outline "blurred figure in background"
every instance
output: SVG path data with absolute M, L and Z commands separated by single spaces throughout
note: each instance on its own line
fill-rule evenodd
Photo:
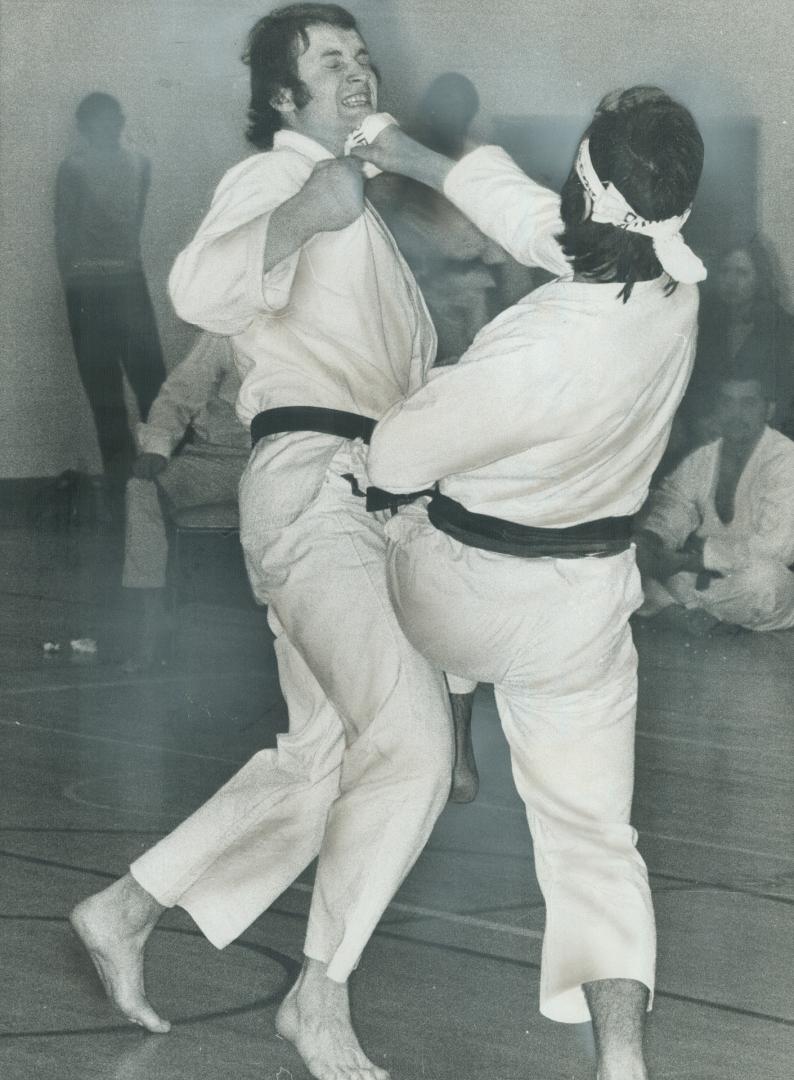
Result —
M 125 557 L 122 584 L 125 589 L 135 590 L 141 602 L 142 616 L 136 647 L 126 665 L 128 670 L 146 669 L 157 661 L 166 627 L 165 589 L 168 548 L 163 502 L 167 511 L 176 511 L 194 507 L 237 503 L 237 486 L 250 454 L 250 435 L 235 414 L 235 404 L 240 386 L 230 339 L 205 332 L 180 364 L 169 374 L 149 412 L 148 422 L 139 424 L 137 434 L 139 453 L 132 465 L 132 476 L 126 487 Z M 187 433 L 193 434 L 192 440 L 182 445 Z
M 368 186 L 367 195 L 385 219 L 420 286 L 438 335 L 437 365 L 452 363 L 466 350 L 478 331 L 513 297 L 500 304 L 501 269 L 513 260 L 450 204 L 430 188 L 406 177 L 382 176 Z M 470 148 L 469 129 L 479 109 L 479 97 L 473 83 L 461 73 L 447 72 L 437 77 L 428 88 L 418 108 L 417 120 L 405 128 L 424 145 L 457 161 Z
M 698 345 L 694 370 L 682 407 L 682 412 L 689 449 L 711 441 L 721 435 L 715 410 L 718 386 L 723 379 L 750 366 L 763 369 L 771 382 L 769 389 L 775 408 L 769 424 L 790 436 L 794 434 L 794 318 L 782 304 L 781 276 L 773 248 L 757 233 L 751 240 L 734 245 L 724 252 L 718 263 L 713 294 L 705 292 L 700 312 Z
M 122 368 L 136 396 L 140 416 L 144 419 L 166 375 L 158 333 L 142 266 L 140 236 L 150 179 L 149 159 L 120 143 L 125 120 L 119 101 L 105 93 L 91 93 L 80 102 L 75 115 L 82 145 L 62 162 L 57 173 L 55 205 L 55 236 L 58 267 L 65 293 L 68 317 L 78 370 L 92 410 L 106 478 L 118 487 L 126 480 L 135 451 L 124 399 Z

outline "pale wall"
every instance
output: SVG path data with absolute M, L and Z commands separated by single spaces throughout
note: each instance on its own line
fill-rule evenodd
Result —
M 73 109 L 84 94 L 97 88 L 117 95 L 128 113 L 128 140 L 153 158 L 153 183 L 144 235 L 145 258 L 169 366 L 177 361 L 191 334 L 170 313 L 164 283 L 173 257 L 195 226 L 222 171 L 247 151 L 242 137 L 248 73 L 238 59 L 247 27 L 268 8 L 267 3 L 202 0 L 0 0 L 0 171 L 4 208 L 1 243 L 2 393 L 0 409 L 0 477 L 50 475 L 69 467 L 98 468 L 98 457 L 89 413 L 76 375 L 53 258 L 51 215 L 53 174 L 71 142 Z M 794 84 L 789 62 L 794 16 L 783 0 L 761 0 L 743 12 L 734 3 L 633 0 L 543 0 L 484 4 L 447 0 L 360 0 L 352 3 L 382 69 L 387 105 L 396 111 L 410 109 L 432 78 L 444 70 L 460 70 L 475 82 L 483 102 L 479 126 L 486 135 L 492 117 L 507 113 L 586 114 L 605 89 L 641 81 L 658 83 L 686 101 L 697 114 L 735 112 L 758 115 L 762 122 L 760 197 L 762 227 L 776 239 L 789 275 L 794 275 L 794 228 L 786 202 Z

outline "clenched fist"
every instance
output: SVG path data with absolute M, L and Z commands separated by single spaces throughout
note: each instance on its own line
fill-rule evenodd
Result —
M 364 180 L 361 163 L 350 158 L 338 158 L 318 162 L 303 189 L 303 194 L 311 201 L 322 231 L 337 231 L 351 224 L 364 212 Z

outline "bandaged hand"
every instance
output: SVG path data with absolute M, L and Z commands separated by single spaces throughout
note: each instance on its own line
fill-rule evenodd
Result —
M 430 150 L 406 134 L 395 124 L 389 124 L 371 141 L 366 145 L 353 145 L 350 151 L 350 156 L 375 165 L 381 171 L 401 174 L 417 180 L 439 191 L 442 189 L 444 179 L 454 163 L 445 157 Z
M 302 191 L 316 218 L 322 231 L 335 231 L 345 228 L 362 215 L 364 208 L 364 181 L 361 164 L 351 158 L 338 158 L 319 161 L 314 168 Z
M 393 122 L 384 127 L 371 141 L 357 142 L 352 142 L 349 149 L 350 156 L 374 164 L 380 171 L 401 172 L 400 165 L 410 151 L 410 146 L 414 141 L 408 136 Z M 356 133 L 350 138 L 355 138 Z

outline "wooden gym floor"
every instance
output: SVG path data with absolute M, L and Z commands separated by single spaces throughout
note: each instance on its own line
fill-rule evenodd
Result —
M 150 1037 L 112 1013 L 89 964 L 70 934 L 65 915 L 77 900 L 122 873 L 130 859 L 181 819 L 284 725 L 284 712 L 262 615 L 250 608 L 190 602 L 180 612 L 175 662 L 149 676 L 125 675 L 119 663 L 129 645 L 132 612 L 119 594 L 119 531 L 16 519 L 0 527 L 0 783 L 0 935 L 0 1075 L 6 1080 L 305 1080 L 307 1075 L 295 1053 L 272 1033 L 274 1009 L 298 968 L 311 879 L 298 881 L 239 941 L 220 954 L 205 942 L 184 912 L 169 912 L 150 941 L 148 987 L 155 1006 L 175 1022 L 171 1035 Z M 659 992 L 647 1032 L 653 1080 L 788 1080 L 794 1058 L 794 858 L 791 779 L 794 633 L 690 639 L 638 628 L 641 682 L 634 818 L 652 877 L 659 928 Z M 531 848 L 489 689 L 480 689 L 474 730 L 483 785 L 476 804 L 447 808 L 422 858 L 386 915 L 353 980 L 354 1009 L 364 1047 L 400 1080 L 593 1080 L 590 1028 L 554 1025 L 537 1014 L 537 983 L 543 911 L 532 871 Z M 84 636 L 98 640 L 97 657 L 73 654 L 67 642 Z M 43 642 L 62 642 L 53 659 L 43 658 Z

